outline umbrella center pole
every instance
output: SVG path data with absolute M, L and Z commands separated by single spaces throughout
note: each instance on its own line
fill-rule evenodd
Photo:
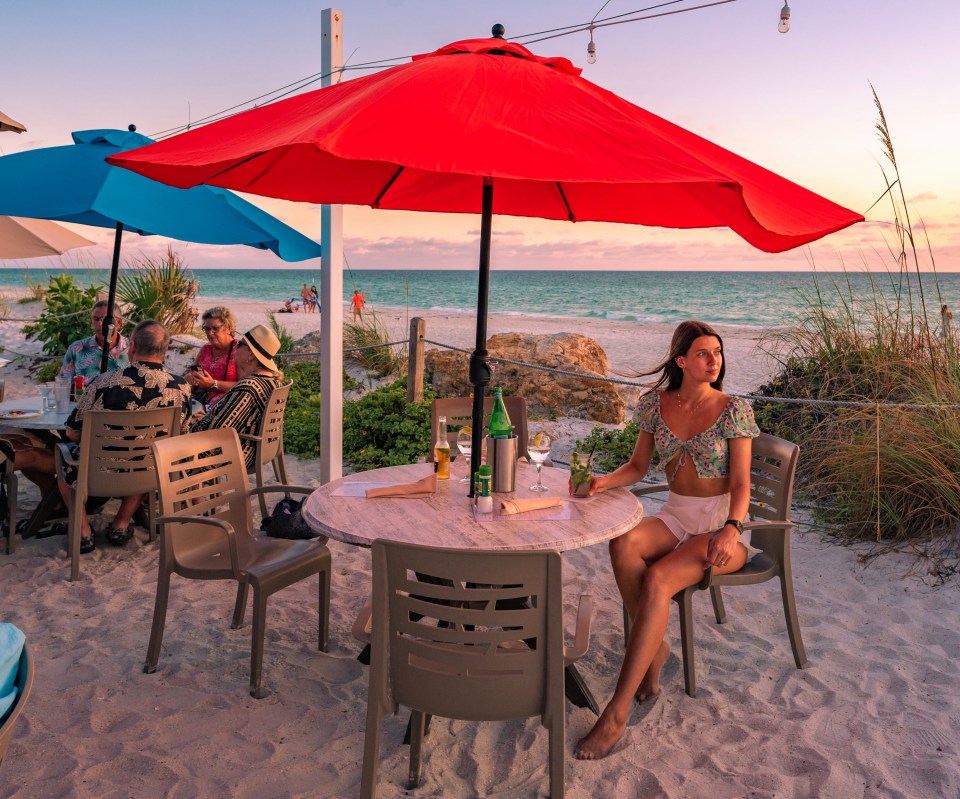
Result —
M 123 223 L 118 221 L 116 225 L 115 238 L 108 296 L 106 314 L 102 324 L 103 345 L 100 370 L 101 374 L 107 371 L 111 346 L 114 330 L 114 314 L 117 284 L 123 229 Z
M 471 452 L 471 477 L 479 470 L 483 445 L 483 410 L 485 390 L 490 381 L 491 374 L 487 359 L 486 343 L 491 241 L 493 197 L 493 178 L 485 177 L 483 181 L 481 208 L 481 225 L 477 313 L 477 334 L 475 350 L 471 356 L 469 369 L 470 381 L 474 388 L 472 411 L 472 428 L 473 446 Z M 474 497 L 474 484 L 472 478 L 470 482 L 469 496 Z

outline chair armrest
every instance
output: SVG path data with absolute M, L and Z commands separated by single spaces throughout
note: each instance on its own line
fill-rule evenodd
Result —
M 76 466 L 79 465 L 79 460 L 71 455 L 68 443 L 58 443 L 56 446 L 56 459 L 59 464 L 67 464 Z
M 589 646 L 590 633 L 595 609 L 593 595 L 581 595 L 578 608 L 573 646 L 564 648 L 564 658 L 566 666 L 572 663 L 585 654 Z
M 262 436 L 253 434 L 245 433 L 238 433 L 240 440 L 246 440 L 260 442 L 262 441 Z
M 249 496 L 272 493 L 293 493 L 306 495 L 311 494 L 318 489 L 316 487 L 301 485 L 271 484 L 272 485 L 257 487 L 249 490 Z
M 743 522 L 743 531 L 754 530 L 758 530 L 782 528 L 795 528 L 799 526 L 797 523 L 786 520 L 760 520 L 756 521 Z
M 172 524 L 181 524 L 192 523 L 218 527 L 224 532 L 227 538 L 232 566 L 236 580 L 242 579 L 242 573 L 240 568 L 238 547 L 236 539 L 236 532 L 231 524 L 223 520 L 208 516 L 170 516 L 164 515 L 156 519 L 157 525 Z
M 372 602 L 368 601 L 361 609 L 353 623 L 352 634 L 355 639 L 366 644 L 370 644 L 372 639 L 371 631 L 372 629 Z
M 634 496 L 639 497 L 645 496 L 650 494 L 668 492 L 669 488 L 668 484 L 664 483 L 663 484 L 647 485 L 642 485 L 638 487 L 631 488 L 630 491 Z

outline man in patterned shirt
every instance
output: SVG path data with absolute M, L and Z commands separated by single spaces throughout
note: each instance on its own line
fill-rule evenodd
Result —
M 138 324 L 131 335 L 128 352 L 131 364 L 122 370 L 107 372 L 92 379 L 65 424 L 66 437 L 73 442 L 80 442 L 84 413 L 93 410 L 130 410 L 138 408 L 154 408 L 175 405 L 180 407 L 181 432 L 185 432 L 190 415 L 190 387 L 182 377 L 170 374 L 164 367 L 164 359 L 171 337 L 163 325 L 153 320 L 145 320 Z M 113 521 L 106 531 L 108 542 L 120 547 L 133 537 L 132 517 L 141 502 L 141 496 L 124 497 Z M 57 480 L 65 503 L 69 503 L 77 478 L 76 465 L 65 464 Z M 85 515 L 81 521 L 81 537 L 80 552 L 85 553 L 95 550 L 95 542 L 89 522 Z M 74 461 L 79 452 L 79 443 L 74 443 L 71 448 L 74 452 Z
M 104 339 L 102 328 L 107 312 L 108 302 L 102 300 L 95 303 L 91 311 L 91 320 L 94 336 L 78 340 L 70 344 L 65 354 L 58 377 L 72 379 L 77 375 L 82 375 L 87 382 L 99 375 Z M 122 327 L 123 321 L 119 314 L 115 318 L 114 331 L 111 341 L 107 367 L 108 371 L 124 369 L 129 365 L 128 354 L 128 340 L 117 332 Z

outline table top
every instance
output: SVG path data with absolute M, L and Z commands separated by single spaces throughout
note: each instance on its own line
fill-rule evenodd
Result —
M 412 464 L 378 469 L 350 475 L 320 487 L 309 496 L 301 511 L 311 528 L 339 541 L 368 547 L 378 538 L 440 547 L 497 550 L 572 550 L 612 539 L 632 529 L 643 518 L 643 510 L 638 500 L 626 489 L 618 488 L 585 500 L 571 500 L 568 491 L 569 471 L 559 468 L 543 468 L 543 483 L 550 489 L 539 496 L 564 497 L 564 512 L 556 515 L 572 517 L 549 520 L 525 518 L 523 514 L 498 520 L 475 521 L 467 483 L 459 483 L 464 469 L 452 468 L 450 480 L 439 480 L 437 493 L 425 497 L 368 499 L 364 496 L 344 496 L 345 485 L 351 483 L 403 483 L 418 480 L 430 473 L 433 464 Z M 517 472 L 517 490 L 511 494 L 495 494 L 493 498 L 528 499 L 539 495 L 527 489 L 536 482 L 535 466 L 519 462 Z
M 67 411 L 62 413 L 48 412 L 35 416 L 20 417 L 16 416 L 9 417 L 7 416 L 11 411 L 22 410 L 39 413 L 41 409 L 42 397 L 37 396 L 25 398 L 6 400 L 0 404 L 0 424 L 23 429 L 44 430 L 61 430 L 65 428 L 66 420 L 76 404 L 70 401 Z

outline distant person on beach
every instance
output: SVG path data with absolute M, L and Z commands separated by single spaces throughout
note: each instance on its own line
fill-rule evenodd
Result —
M 78 374 L 89 380 L 99 375 L 104 341 L 102 326 L 107 313 L 108 301 L 102 300 L 96 302 L 91 309 L 91 324 L 93 335 L 73 342 L 69 345 L 64 357 L 58 377 L 72 380 Z M 124 369 L 129 364 L 127 354 L 128 340 L 118 333 L 124 322 L 118 312 L 114 318 L 114 331 L 111 339 L 107 367 L 108 371 Z
M 242 434 L 255 435 L 265 412 L 270 395 L 275 388 L 279 387 L 283 376 L 273 358 L 280 350 L 280 341 L 270 329 L 263 325 L 258 325 L 241 337 L 236 349 L 236 361 L 239 378 L 236 383 L 209 413 L 190 427 L 190 433 L 232 426 L 241 436 L 241 445 L 248 471 L 253 468 L 256 449 L 255 443 Z
M 660 693 L 660 672 L 670 651 L 665 639 L 671 598 L 679 591 L 700 581 L 709 566 L 721 575 L 739 570 L 752 555 L 749 534 L 742 531 L 742 522 L 749 508 L 751 444 L 759 432 L 749 403 L 721 392 L 725 369 L 722 340 L 715 330 L 701 321 L 685 321 L 675 329 L 667 359 L 646 375 L 662 373 L 650 391 L 641 396 L 634 418 L 640 434 L 630 461 L 608 475 L 592 477 L 589 495 L 640 481 L 646 474 L 655 449 L 664 465 L 671 492 L 658 514 L 644 518 L 637 527 L 610 542 L 610 556 L 616 582 L 625 607 L 632 621 L 632 630 L 614 695 L 589 733 L 576 746 L 577 759 L 604 758 L 622 734 L 634 701 L 643 701 Z
M 181 377 L 170 374 L 164 367 L 164 360 L 171 337 L 163 325 L 153 320 L 144 320 L 137 325 L 131 335 L 129 351 L 130 364 L 123 370 L 104 373 L 91 380 L 65 424 L 65 435 L 69 439 L 74 460 L 79 456 L 79 446 L 85 412 L 97 409 L 118 410 L 179 406 L 181 423 L 185 428 L 190 412 L 190 388 Z M 114 518 L 105 531 L 108 540 L 112 545 L 121 546 L 133 537 L 133 515 L 140 506 L 141 496 L 124 497 Z M 59 488 L 65 503 L 69 504 L 78 476 L 77 464 L 65 463 L 58 477 Z M 89 521 L 84 513 L 81 520 L 80 552 L 85 553 L 92 552 L 96 545 Z
M 201 347 L 194 365 L 190 367 L 186 375 L 187 382 L 191 385 L 196 399 L 208 408 L 218 402 L 228 390 L 234 386 L 238 378 L 235 351 L 238 343 L 235 337 L 236 325 L 235 319 L 230 309 L 224 306 L 215 306 L 203 312 L 201 318 L 202 328 L 209 342 Z
M 302 304 L 304 311 L 311 312 L 313 311 L 313 301 L 310 289 L 306 283 L 305 283 L 300 293 L 302 300 Z
M 319 299 L 317 287 L 315 285 L 311 285 L 310 290 L 311 294 L 311 298 L 314 310 L 319 311 Z
M 355 289 L 351 302 L 352 317 L 355 322 L 358 318 L 362 321 L 362 313 L 366 300 L 365 294 L 358 289 Z

